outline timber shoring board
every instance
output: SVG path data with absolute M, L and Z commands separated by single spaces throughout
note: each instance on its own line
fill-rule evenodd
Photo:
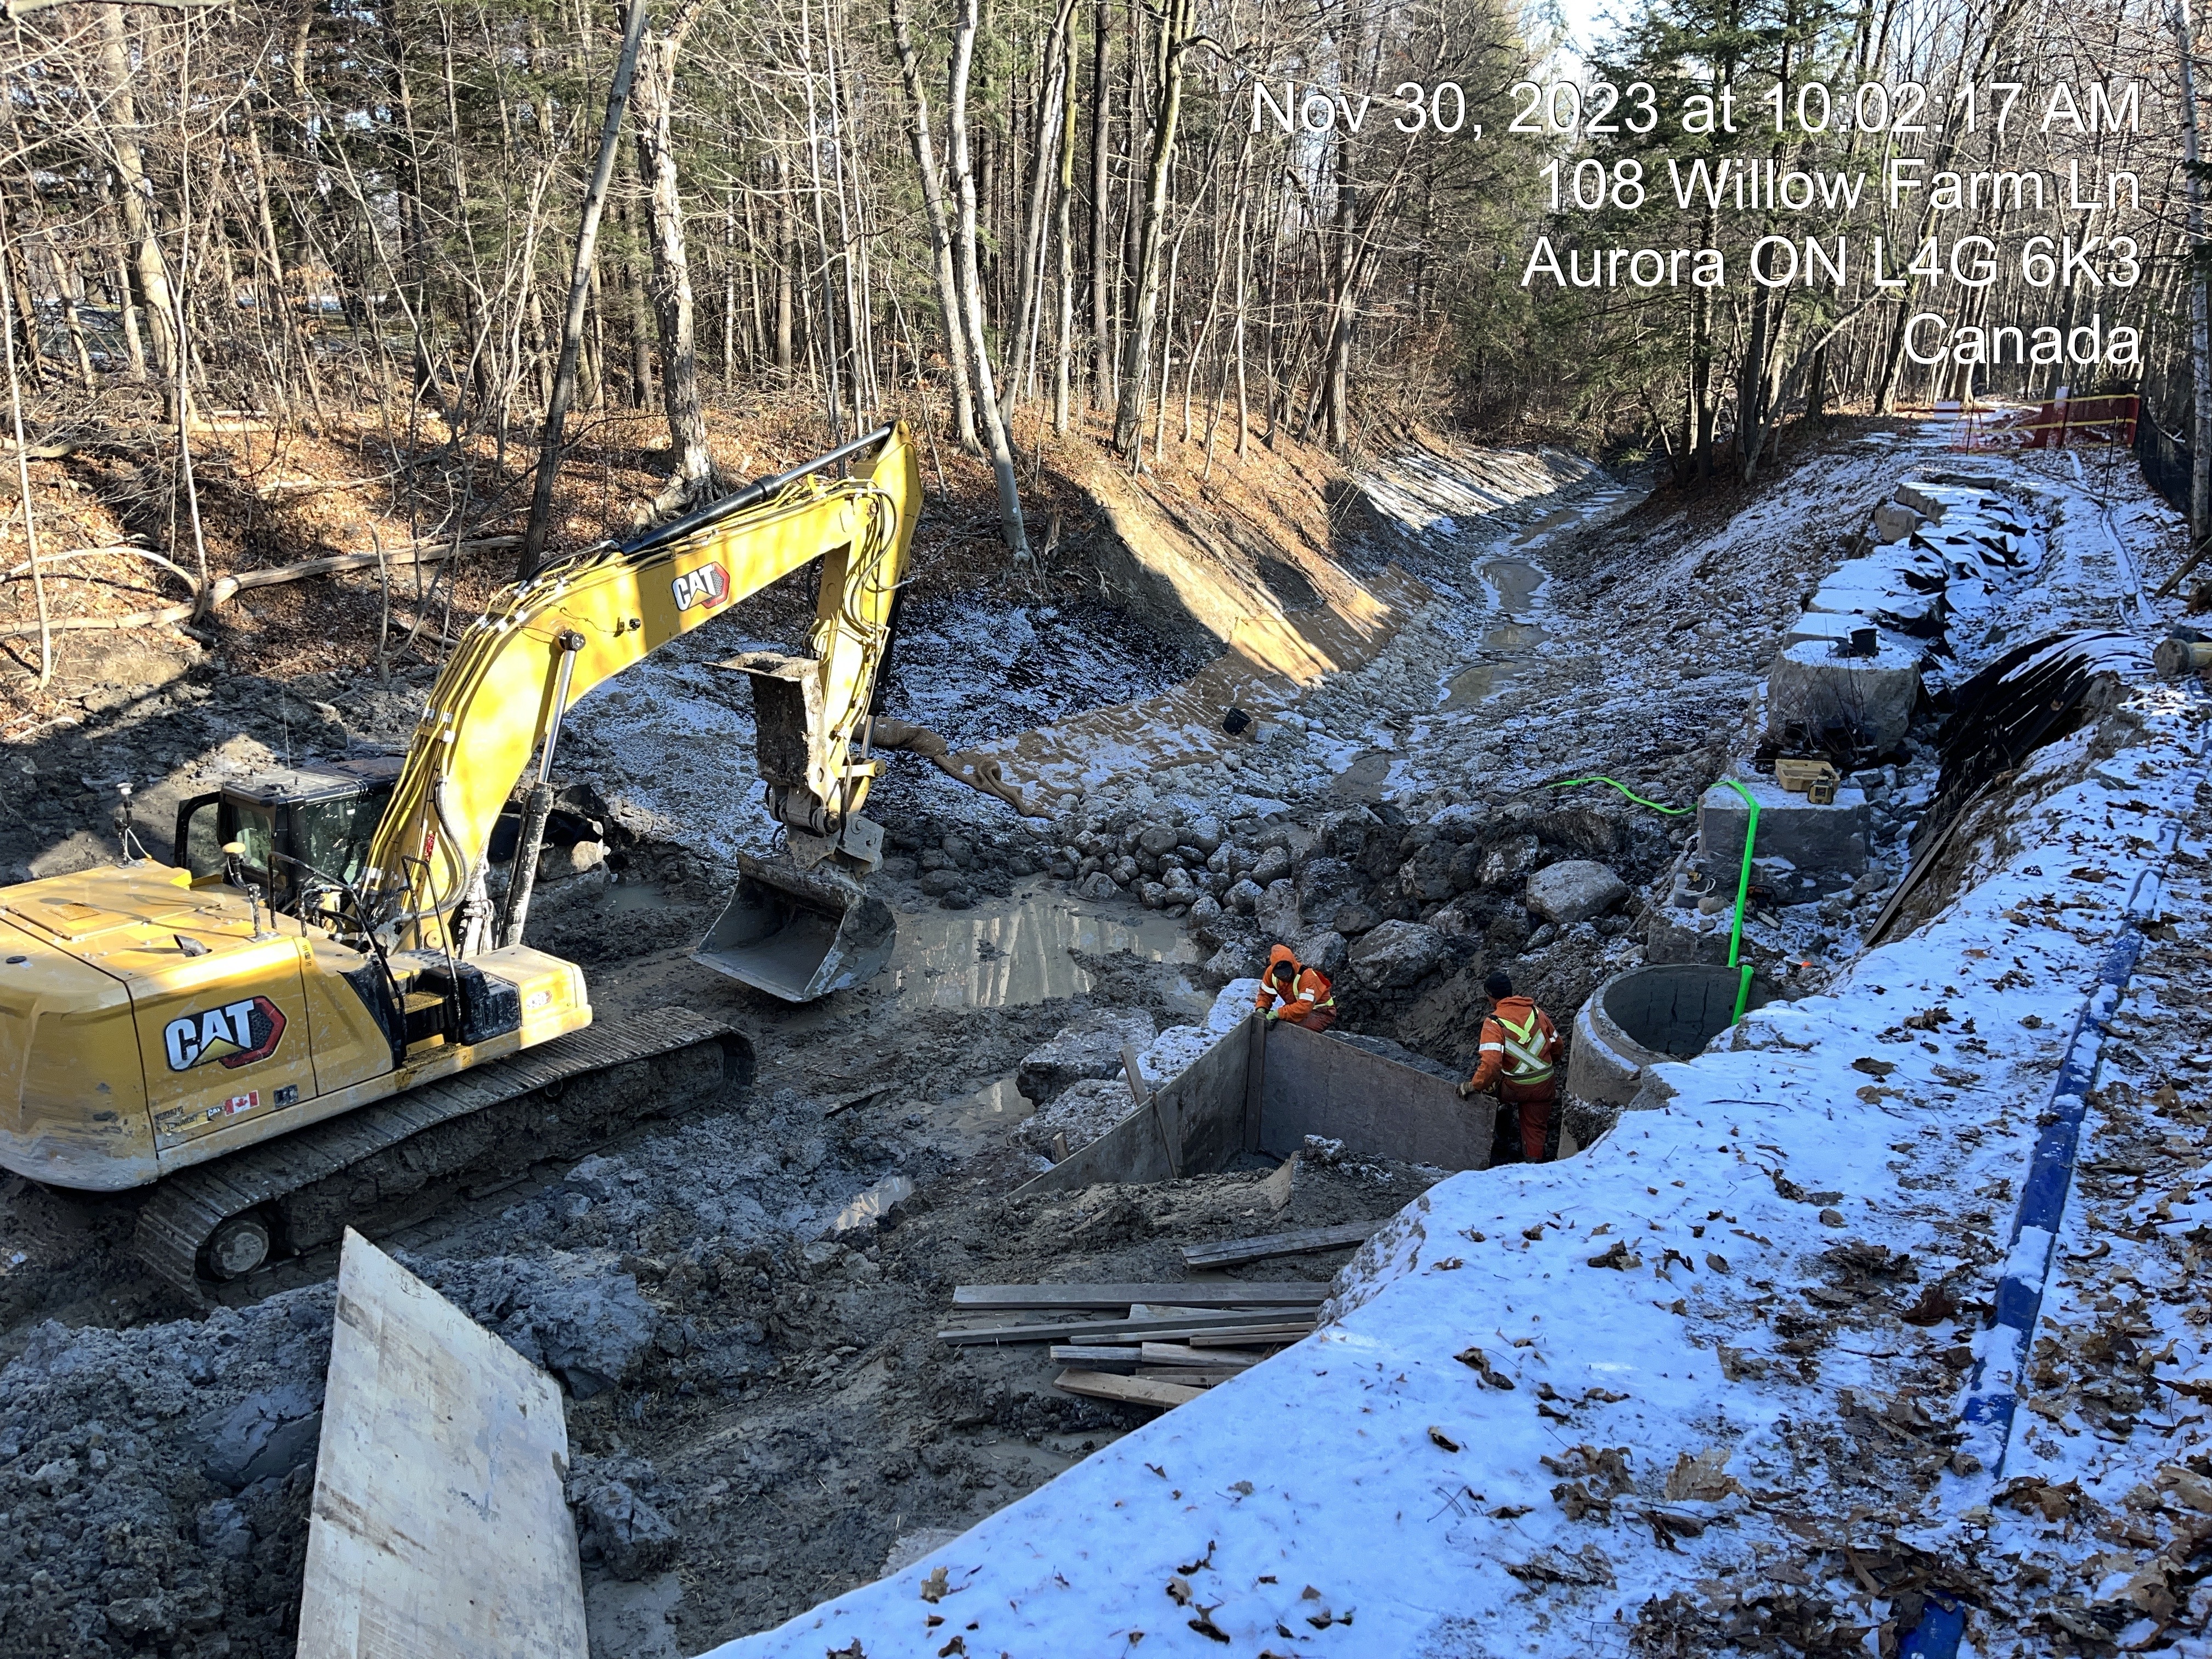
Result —
M 1233 1347 L 1254 1344 L 1285 1345 L 1296 1342 L 1312 1333 L 1314 1325 L 1307 1323 L 1259 1326 L 1239 1331 L 1202 1330 L 1188 1334 L 1180 1339 L 1196 1347 L 1220 1346 Z
M 1201 1337 L 1221 1336 L 1237 1344 L 1254 1340 L 1260 1332 L 1292 1341 L 1311 1331 L 1311 1321 L 1289 1322 L 1279 1314 L 1210 1314 L 1186 1319 L 1134 1321 L 1125 1319 L 1066 1322 L 1032 1322 L 940 1328 L 939 1340 L 957 1345 L 1043 1342 L 1109 1344 L 1173 1336 L 1195 1342 Z
M 1043 1310 L 1085 1310 L 1150 1304 L 1200 1309 L 1316 1308 L 1331 1293 L 1328 1284 L 1317 1281 L 1244 1282 L 1229 1281 L 1224 1283 L 982 1285 L 956 1285 L 951 1302 L 956 1310 L 1000 1311 Z
M 1245 1369 L 1259 1362 L 1265 1355 L 1236 1349 L 1194 1349 L 1188 1345 L 1147 1341 L 1139 1345 L 1139 1362 L 1145 1366 L 1166 1365 L 1192 1365 L 1225 1369 Z
M 1095 1370 L 1105 1369 L 1121 1370 L 1133 1368 L 1140 1361 L 1140 1351 L 1138 1346 L 1073 1345 L 1054 1344 L 1048 1350 L 1048 1358 L 1054 1363 Z
M 1352 1154 L 1426 1164 L 1454 1171 L 1487 1168 L 1496 1105 L 1487 1096 L 1462 1102 L 1454 1082 L 1370 1053 L 1345 1042 L 1278 1020 L 1266 1032 L 1259 1150 L 1280 1158 L 1301 1150 L 1308 1134 L 1340 1140 Z
M 562 1492 L 568 1453 L 562 1400 L 551 1379 L 349 1229 L 343 1237 L 332 1343 L 311 1511 L 297 1651 L 305 1659 L 380 1659 L 381 1656 L 436 1654 L 442 1659 L 586 1659 L 588 1649 L 576 1532 Z
M 1297 1255 L 1315 1253 L 1361 1243 L 1382 1224 L 1378 1219 L 1261 1237 L 1182 1247 L 1182 1254 L 1187 1265 L 1195 1268 L 1215 1267 Z
M 1072 1370 L 1063 1371 L 1054 1381 L 1054 1386 L 1067 1393 L 1112 1401 L 1169 1409 L 1198 1397 L 1202 1391 L 1200 1388 L 1132 1377 L 1118 1374 Z
M 1229 1381 L 1242 1374 L 1237 1368 L 1141 1367 L 1132 1374 L 1134 1380 L 1198 1388 L 1210 1388 Z

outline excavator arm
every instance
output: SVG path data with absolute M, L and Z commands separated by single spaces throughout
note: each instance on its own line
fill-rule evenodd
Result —
M 491 940 L 484 867 L 493 827 L 534 755 L 539 760 L 532 806 L 541 832 L 552 756 L 566 712 L 591 689 L 811 561 L 823 560 L 817 613 L 806 657 L 741 659 L 761 690 L 761 773 L 769 779 L 771 810 L 799 835 L 821 839 L 823 854 L 838 854 L 866 794 L 877 763 L 853 755 L 888 639 L 891 605 L 908 558 L 921 494 L 916 451 L 903 425 L 891 427 L 653 532 L 569 557 L 505 592 L 468 630 L 434 684 L 370 846 L 363 885 L 378 933 L 392 947 L 475 952 Z M 817 476 L 824 465 L 872 447 L 875 453 L 865 475 L 837 481 Z M 520 933 L 520 913 L 511 888 L 502 945 Z M 515 884 L 526 907 L 530 859 L 517 857 Z M 526 854 L 535 842 L 526 814 Z

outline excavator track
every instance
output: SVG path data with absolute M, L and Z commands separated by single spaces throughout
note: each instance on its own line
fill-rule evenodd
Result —
M 204 1252 L 226 1222 L 252 1216 L 296 1249 L 326 1242 L 342 1233 L 346 1212 L 358 1212 L 472 1164 L 496 1146 L 555 1157 L 571 1147 L 541 1144 L 536 1132 L 562 1119 L 545 1107 L 568 1104 L 576 1081 L 604 1073 L 617 1112 L 634 1103 L 633 1116 L 661 1115 L 750 1079 L 751 1045 L 732 1027 L 682 1008 L 665 1008 L 609 1025 L 594 1025 L 556 1038 L 504 1060 L 453 1076 L 166 1178 L 138 1212 L 134 1250 L 162 1279 L 201 1301 L 216 1280 L 207 1273 Z M 570 1140 L 591 1115 L 571 1109 L 562 1141 Z

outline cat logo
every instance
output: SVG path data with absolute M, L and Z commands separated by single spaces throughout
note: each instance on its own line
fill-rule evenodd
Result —
M 186 1015 L 168 1022 L 163 1031 L 167 1060 L 172 1071 L 183 1072 L 212 1060 L 233 1069 L 266 1059 L 276 1050 L 286 1025 L 285 1016 L 268 997 L 258 996 Z
M 709 563 L 694 570 L 676 575 L 672 581 L 673 596 L 679 613 L 695 608 L 711 611 L 725 603 L 729 596 L 729 580 L 726 570 L 720 563 Z

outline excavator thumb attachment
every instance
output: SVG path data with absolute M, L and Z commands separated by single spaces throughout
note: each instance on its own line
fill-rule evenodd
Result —
M 896 923 L 890 908 L 834 865 L 825 862 L 803 872 L 787 854 L 764 860 L 740 853 L 740 878 L 732 901 L 694 954 L 695 960 L 788 1002 L 805 1002 L 865 981 L 884 967 L 896 944 Z

